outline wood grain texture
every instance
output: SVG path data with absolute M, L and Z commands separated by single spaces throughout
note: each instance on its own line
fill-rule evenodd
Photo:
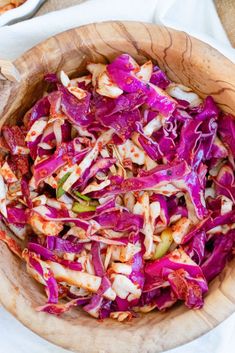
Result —
M 13 63 L 22 76 L 22 84 L 0 81 L 0 108 L 1 124 L 7 121 L 13 122 L 22 117 L 24 113 L 41 94 L 45 85 L 42 81 L 44 74 L 48 72 L 56 72 L 62 69 L 72 76 L 84 71 L 87 61 L 106 62 L 123 52 L 129 53 L 140 63 L 150 58 L 166 71 L 171 79 L 189 86 L 203 96 L 210 94 L 223 109 L 229 112 L 235 112 L 235 66 L 214 49 L 182 32 L 154 25 L 131 22 L 110 22 L 90 25 L 71 30 L 51 38 L 35 47 Z M 180 305 L 164 313 L 154 312 L 139 317 L 128 323 L 123 324 L 110 320 L 98 322 L 80 311 L 75 309 L 59 318 L 43 313 L 37 313 L 34 309 L 36 305 L 41 305 L 46 301 L 40 287 L 26 273 L 24 267 L 11 253 L 4 244 L 0 244 L 0 299 L 4 306 L 25 325 L 48 340 L 79 353 L 157 353 L 187 342 L 207 332 L 228 317 L 235 309 L 235 261 L 230 262 L 223 273 L 211 284 L 209 293 L 205 299 L 205 306 L 201 311 L 191 311 Z
M 214 0 L 217 11 L 221 21 L 233 47 L 235 47 L 235 1 L 233 0 Z

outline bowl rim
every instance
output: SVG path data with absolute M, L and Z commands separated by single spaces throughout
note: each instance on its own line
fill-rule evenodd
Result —
M 124 350 L 118 346 L 116 351 L 109 345 L 105 347 L 110 349 L 102 351 L 112 353 L 114 352 L 125 353 L 149 352 L 154 353 L 167 350 L 188 342 L 206 333 L 216 326 L 232 314 L 235 310 L 235 302 L 226 297 L 223 292 L 223 284 L 216 284 L 213 282 L 212 287 L 216 290 L 205 298 L 205 306 L 200 312 L 192 311 L 186 311 L 175 317 L 175 324 L 173 324 L 173 316 L 169 315 L 170 319 L 168 331 L 173 333 L 182 322 L 190 326 L 190 321 L 197 325 L 197 332 L 188 330 L 186 335 L 179 337 L 177 342 L 170 341 L 157 347 L 158 340 L 147 343 L 143 337 L 137 338 L 136 334 L 131 333 L 133 337 L 142 348 L 140 351 L 135 345 L 134 350 L 132 348 Z M 58 337 L 62 332 L 61 330 L 55 339 L 51 332 L 47 335 L 41 327 L 38 327 L 39 323 L 44 325 L 48 328 L 51 325 L 59 329 L 62 322 L 66 326 L 67 322 L 65 320 L 52 317 L 44 313 L 38 313 L 31 308 L 28 308 L 30 315 L 30 321 L 24 314 L 27 309 L 27 303 L 21 294 L 7 278 L 0 266 L 0 273 L 4 286 L 0 283 L 0 299 L 4 307 L 16 317 L 27 327 L 49 341 L 67 348 L 77 351 L 89 353 L 99 352 L 94 349 L 87 351 L 83 344 L 84 350 L 79 350 L 79 347 L 69 346 L 68 339 L 66 343 L 62 340 L 66 337 Z M 189 38 L 196 45 L 201 45 L 205 48 L 210 47 L 211 52 L 215 55 L 224 60 L 223 55 L 209 45 L 182 32 L 165 27 L 151 24 L 147 24 L 133 21 L 108 21 L 106 22 L 91 24 L 68 30 L 52 37 L 35 46 L 24 54 L 14 62 L 15 66 L 19 67 L 22 60 L 28 59 L 32 52 L 47 45 L 56 46 L 60 40 L 69 34 L 76 32 L 82 34 L 85 28 L 86 33 L 93 30 L 93 27 L 99 28 L 112 26 L 119 23 L 129 29 L 135 29 L 135 26 L 143 26 L 148 29 L 161 30 L 163 29 L 170 33 Z M 222 277 L 228 280 L 232 273 L 235 278 L 235 260 L 228 264 L 225 272 Z M 0 253 L 2 253 L 2 258 L 6 257 L 14 262 L 13 256 L 4 244 L 0 244 Z M 223 313 L 214 312 L 216 308 L 213 297 L 220 297 Z M 116 329 L 116 334 L 121 327 L 115 324 L 113 325 Z M 15 83 L 10 85 L 17 87 L 19 83 Z M 228 60 L 234 69 L 235 65 Z M 149 338 L 153 336 L 145 335 Z M 102 335 L 99 336 L 101 341 Z

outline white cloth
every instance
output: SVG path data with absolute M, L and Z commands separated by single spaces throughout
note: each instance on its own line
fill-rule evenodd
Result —
M 89 23 L 110 20 L 131 20 L 157 23 L 185 31 L 194 36 L 208 43 L 218 49 L 225 55 L 235 62 L 235 49 L 231 48 L 229 41 L 218 17 L 212 0 L 90 0 L 74 7 L 55 12 L 10 26 L 6 26 L 0 29 L 0 59 L 8 59 L 15 58 L 39 42 L 55 34 L 71 28 Z
M 52 13 L 10 26 L 0 28 L 0 58 L 13 59 L 37 43 L 59 32 L 88 23 L 109 20 L 132 20 L 159 23 L 177 29 L 183 30 L 215 47 L 235 63 L 235 50 L 231 46 L 218 17 L 212 0 L 91 0 L 74 7 Z M 28 330 L 2 308 L 0 308 L 0 353 L 64 353 L 68 352 L 49 343 Z M 167 353 L 234 353 L 235 341 L 235 313 L 225 321 L 214 330 L 190 343 L 172 350 Z

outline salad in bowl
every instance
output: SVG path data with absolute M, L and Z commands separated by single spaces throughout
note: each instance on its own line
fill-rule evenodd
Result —
M 1 200 L 0 205 L 2 227 L 0 238 L 18 256 L 26 263 L 27 271 L 45 289 L 45 305 L 36 307 L 36 310 L 59 315 L 77 306 L 95 318 L 102 319 L 109 317 L 120 321 L 129 320 L 140 312 L 167 309 L 180 300 L 190 309 L 200 309 L 203 305 L 203 299 L 208 291 L 208 283 L 218 275 L 233 256 L 235 237 L 235 217 L 234 206 L 235 194 L 234 171 L 235 142 L 235 123 L 233 115 L 222 112 L 210 96 L 202 99 L 188 87 L 172 82 L 161 69 L 150 60 L 140 66 L 129 54 L 122 54 L 108 64 L 87 63 L 87 75 L 70 79 L 62 70 L 59 75 L 48 73 L 45 77 L 49 88 L 25 115 L 23 121 L 16 125 L 3 125 L 0 141 L 1 160 L 0 177 Z

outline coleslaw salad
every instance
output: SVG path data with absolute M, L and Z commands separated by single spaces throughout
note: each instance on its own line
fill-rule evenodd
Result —
M 0 231 L 0 237 L 14 253 L 25 261 L 28 273 L 45 288 L 48 303 L 35 309 L 57 315 L 78 306 L 95 318 L 103 319 L 109 317 L 120 321 L 132 319 L 139 312 L 145 313 L 154 309 L 163 310 L 170 307 L 178 301 L 183 301 L 188 308 L 199 309 L 203 306 L 203 297 L 208 291 L 208 283 L 221 272 L 233 255 L 235 236 L 235 214 L 234 210 L 235 194 L 234 171 L 235 141 L 235 124 L 234 117 L 221 111 L 211 97 L 201 98 L 188 87 L 170 81 L 162 70 L 149 61 L 140 66 L 129 54 L 122 54 L 109 64 L 87 63 L 87 75 L 71 79 L 62 71 L 59 76 L 51 72 L 44 77 L 49 87 L 43 96 L 24 116 L 23 123 L 14 126 L 4 125 L 0 139 L 0 203 L 1 221 L 9 228 L 9 232 Z

